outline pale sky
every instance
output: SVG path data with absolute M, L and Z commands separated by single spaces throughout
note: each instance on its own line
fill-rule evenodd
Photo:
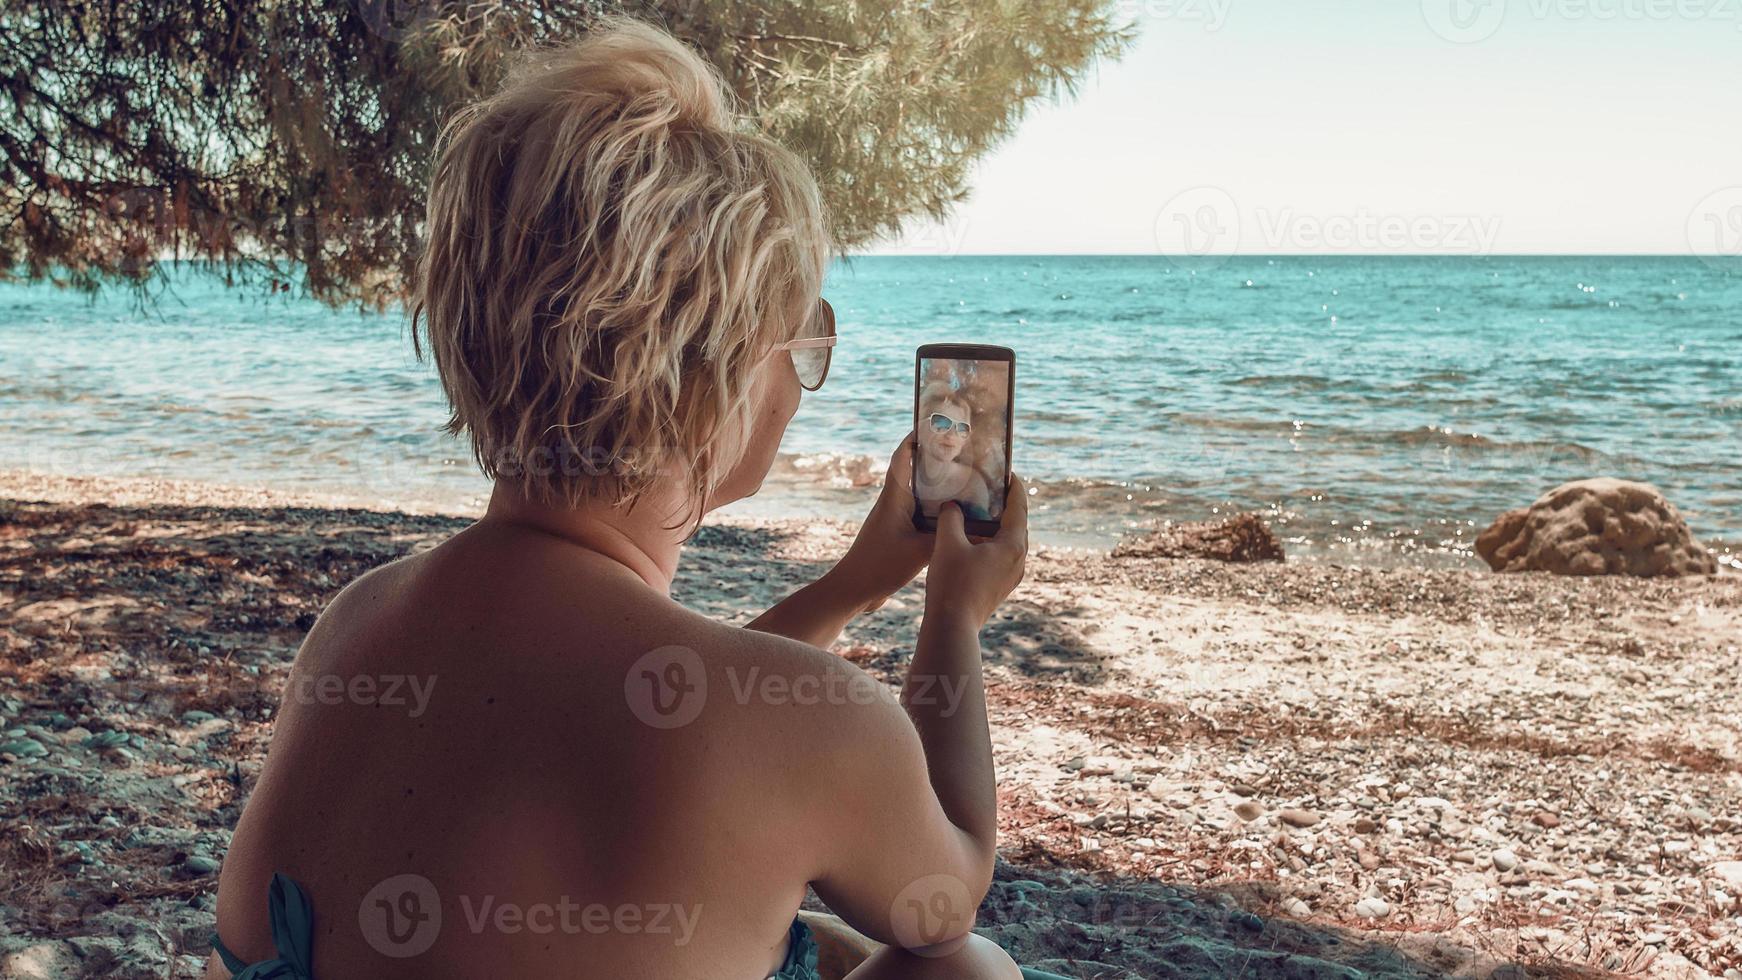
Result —
M 1141 33 L 1122 60 L 1101 65 L 1082 80 L 1077 97 L 1031 109 L 1014 138 L 980 162 L 970 198 L 946 224 L 919 223 L 873 251 L 930 254 L 1047 253 L 1289 253 L 1330 251 L 1443 253 L 1742 253 L 1742 0 L 1127 0 L 1120 7 Z

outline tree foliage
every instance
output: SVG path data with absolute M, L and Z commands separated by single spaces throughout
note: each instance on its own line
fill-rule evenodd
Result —
M 573 38 L 604 14 L 625 13 L 662 24 L 716 63 L 755 123 L 805 156 L 817 171 L 842 249 L 862 244 L 918 213 L 940 218 L 964 195 L 971 162 L 1011 132 L 1029 102 L 1064 91 L 1097 58 L 1116 55 L 1129 39 L 1111 0 L 685 0 L 619 3 L 601 0 L 251 0 L 0 0 L 0 271 L 92 289 L 112 278 L 146 281 L 165 256 L 214 262 L 236 277 L 260 276 L 277 289 L 297 283 L 322 300 L 383 304 L 400 296 L 416 257 L 425 183 L 440 123 L 454 106 L 490 88 L 516 51 Z

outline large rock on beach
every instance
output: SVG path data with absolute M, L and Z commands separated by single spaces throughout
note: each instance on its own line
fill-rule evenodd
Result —
M 1281 544 L 1264 520 L 1255 513 L 1242 513 L 1221 521 L 1183 523 L 1164 527 L 1146 536 L 1120 542 L 1113 551 L 1113 557 L 1201 558 L 1232 562 L 1283 561 L 1285 557 Z
M 1545 571 L 1563 575 L 1627 575 L 1643 577 L 1715 574 L 1717 561 L 1695 540 L 1678 512 L 1655 487 L 1648 484 L 1609 478 L 1597 478 L 1566 483 L 1549 491 L 1530 506 L 1506 512 L 1476 539 L 1476 550 L 1495 572 Z

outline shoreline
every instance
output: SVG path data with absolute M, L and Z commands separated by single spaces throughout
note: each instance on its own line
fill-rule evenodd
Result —
M 1571 579 L 1457 569 L 1373 568 L 1310 562 L 1239 566 L 1036 547 L 1027 579 L 984 633 L 987 689 L 1000 782 L 1000 868 L 980 926 L 1027 962 L 1086 980 L 1133 976 L 1297 975 L 1312 964 L 1360 969 L 1372 976 L 1496 976 L 1509 963 L 1536 975 L 1722 976 L 1742 969 L 1742 664 L 1742 575 L 1677 580 Z M 359 572 L 450 535 L 466 514 L 385 510 L 332 496 L 162 480 L 74 478 L 0 472 L 0 728 L 45 750 L 0 762 L 0 823 L 19 830 L 0 845 L 0 957 L 41 946 L 40 956 L 112 955 L 142 976 L 184 975 L 209 930 L 215 868 L 270 736 L 270 715 L 297 644 L 323 603 Z M 853 527 L 844 521 L 732 519 L 711 522 L 688 548 L 674 595 L 700 612 L 743 623 L 842 553 Z M 923 602 L 917 584 L 850 626 L 835 650 L 891 683 L 903 672 Z
M 99 502 L 125 504 L 229 502 L 248 506 L 292 506 L 476 519 L 483 513 L 487 495 L 469 505 L 417 493 L 389 496 L 377 492 L 349 493 L 327 489 L 282 489 L 254 483 L 232 483 L 153 476 L 78 475 L 0 467 L 0 499 L 34 499 L 66 503 Z M 836 482 L 773 476 L 757 495 L 733 503 L 709 516 L 707 524 L 722 526 L 807 522 L 853 528 L 873 503 L 879 477 L 867 456 L 863 465 L 839 471 Z M 1285 516 L 1274 509 L 1250 511 L 1265 520 L 1282 543 L 1289 565 L 1460 572 L 1491 574 L 1472 547 L 1481 528 L 1473 524 L 1457 529 L 1457 546 L 1403 547 L 1381 536 L 1344 540 L 1333 548 L 1294 533 Z M 1243 512 L 1226 503 L 1206 506 L 1201 514 L 1174 518 L 1120 519 L 1120 530 L 1053 532 L 1031 527 L 1032 542 L 1053 551 L 1108 556 L 1119 542 L 1151 532 L 1165 523 L 1219 520 Z M 1720 575 L 1742 575 L 1742 550 L 1726 540 L 1701 541 L 1715 557 Z M 1056 505 L 1043 497 L 1031 503 L 1036 514 Z

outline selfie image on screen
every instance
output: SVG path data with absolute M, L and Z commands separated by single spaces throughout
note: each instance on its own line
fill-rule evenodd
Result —
M 914 487 L 915 497 L 924 516 L 935 517 L 944 501 L 956 500 L 968 520 L 997 520 L 1003 511 L 1007 461 L 1005 457 L 1010 363 L 1005 361 L 930 358 L 920 360 Z

